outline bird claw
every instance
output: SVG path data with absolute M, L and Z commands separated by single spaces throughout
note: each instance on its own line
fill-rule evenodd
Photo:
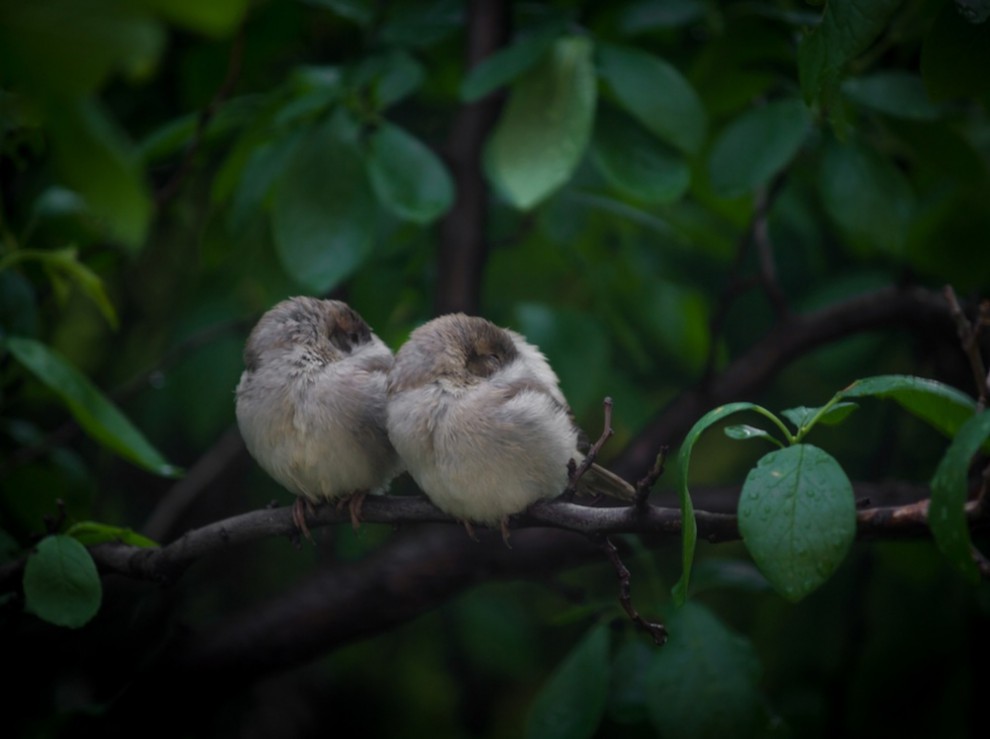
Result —
M 312 541 L 312 536 L 306 522 L 306 512 L 315 513 L 312 503 L 307 499 L 298 496 L 292 508 L 292 519 L 296 527 L 308 540 Z

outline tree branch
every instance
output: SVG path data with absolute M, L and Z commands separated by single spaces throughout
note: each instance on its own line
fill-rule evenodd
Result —
M 483 270 L 488 251 L 486 232 L 488 201 L 488 189 L 482 169 L 482 147 L 496 121 L 501 104 L 501 95 L 491 94 L 480 100 L 462 107 L 453 124 L 447 147 L 448 159 L 456 184 L 456 201 L 441 223 L 439 249 L 437 257 L 438 280 L 434 310 L 437 315 L 458 311 L 478 314 Z M 503 46 L 508 38 L 511 7 L 505 0 L 473 0 L 469 5 L 467 36 L 467 54 L 469 66 L 474 66 Z

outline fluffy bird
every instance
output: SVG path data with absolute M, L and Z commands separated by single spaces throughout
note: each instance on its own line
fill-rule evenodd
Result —
M 298 497 L 293 508 L 293 521 L 309 539 L 305 508 L 326 501 L 348 502 L 353 526 L 358 527 L 361 507 L 366 493 L 382 491 L 401 470 L 400 461 L 386 434 L 386 378 L 394 360 L 391 350 L 374 334 L 361 316 L 344 302 L 295 296 L 278 304 L 264 314 L 250 334 L 244 350 L 245 368 L 236 391 L 236 415 L 242 436 L 251 455 L 270 476 Z
M 411 476 L 437 507 L 466 524 L 471 533 L 470 522 L 500 527 L 504 538 L 508 538 L 507 519 L 536 501 L 560 495 L 569 484 L 568 461 L 574 459 L 579 465 L 585 456 L 578 449 L 579 433 L 557 378 L 543 354 L 518 333 L 500 327 L 480 317 L 452 314 L 434 319 L 415 330 L 396 355 L 388 380 L 387 428 L 390 439 Z M 634 497 L 633 486 L 594 464 L 579 482 L 578 492 L 600 492 L 626 499 Z

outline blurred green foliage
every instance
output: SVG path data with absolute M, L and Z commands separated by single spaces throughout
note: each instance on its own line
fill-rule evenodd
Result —
M 613 454 L 677 394 L 751 347 L 775 321 L 765 295 L 743 293 L 713 333 L 726 286 L 758 269 L 758 255 L 742 246 L 763 206 L 780 289 L 795 311 L 828 306 L 881 285 L 910 281 L 985 297 L 990 285 L 990 75 L 990 22 L 971 23 L 950 0 L 829 0 L 554 2 L 513 4 L 509 45 L 472 70 L 464 63 L 468 4 L 447 0 L 138 0 L 0 0 L 0 543 L 5 561 L 32 554 L 22 593 L 0 602 L 14 734 L 51 737 L 95 729 L 175 634 L 277 593 L 318 567 L 367 555 L 392 535 L 385 527 L 321 532 L 315 551 L 270 541 L 202 563 L 172 589 L 136 582 L 102 589 L 78 540 L 148 541 L 137 535 L 172 485 L 172 465 L 191 469 L 231 426 L 242 339 L 258 314 L 289 294 L 334 294 L 349 300 L 393 349 L 434 310 L 439 223 L 459 196 L 449 164 L 450 132 L 465 104 L 499 90 L 507 99 L 481 161 L 491 186 L 480 312 L 524 333 L 547 353 L 581 424 L 594 434 L 605 394 L 615 398 Z M 371 736 L 640 736 L 970 736 L 978 731 L 990 608 L 987 586 L 966 583 L 929 542 L 855 545 L 828 582 L 793 606 L 770 592 L 741 544 L 700 549 L 691 603 L 675 611 L 668 592 L 680 575 L 678 543 L 644 550 L 630 537 L 637 606 L 646 614 L 666 617 L 672 640 L 659 652 L 631 627 L 613 600 L 614 574 L 604 565 L 565 572 L 557 590 L 518 583 L 485 584 L 410 625 L 322 657 L 306 668 L 270 680 L 188 729 L 190 735 L 322 735 L 336 729 Z M 846 338 L 791 363 L 755 401 L 774 408 L 819 407 L 854 379 L 891 373 L 936 378 L 965 388 L 967 370 L 930 338 L 894 331 Z M 889 404 L 865 403 L 851 418 L 814 438 L 854 479 L 930 481 L 947 446 L 943 436 Z M 288 496 L 244 460 L 198 499 L 171 535 Z M 740 483 L 757 459 L 750 445 L 696 438 L 691 484 Z M 959 471 L 985 436 L 978 420 L 938 479 L 959 495 Z M 953 508 L 939 542 L 959 567 L 966 558 Z M 655 495 L 671 506 L 677 465 L 673 463 Z M 62 609 L 72 591 L 83 609 Z M 575 591 L 585 600 L 567 619 Z

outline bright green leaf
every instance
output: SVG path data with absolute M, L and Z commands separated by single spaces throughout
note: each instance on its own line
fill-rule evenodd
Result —
M 85 546 L 89 546 L 109 542 L 119 542 L 127 545 L 145 548 L 152 548 L 160 546 L 154 541 L 128 528 L 118 527 L 91 521 L 84 521 L 73 524 L 64 534 L 73 538 Z
M 485 161 L 488 176 L 514 205 L 522 209 L 530 209 L 569 180 L 581 160 L 591 135 L 596 99 L 596 86 L 591 58 L 592 46 L 590 39 L 580 37 L 565 37 L 556 41 L 546 59 L 513 86 L 509 99 L 487 146 Z
M 757 438 L 769 441 L 779 446 L 783 444 L 766 430 L 748 425 L 747 424 L 729 426 L 724 429 L 724 433 L 730 438 L 737 440 L 745 440 Z
M 929 121 L 939 118 L 942 113 L 942 109 L 930 101 L 920 76 L 900 71 L 885 71 L 862 77 L 849 79 L 842 84 L 842 92 L 850 99 L 862 106 L 894 117 L 912 120 Z
M 968 419 L 960 428 L 939 464 L 931 483 L 932 495 L 928 515 L 928 522 L 937 545 L 944 555 L 973 583 L 979 582 L 979 572 L 974 561 L 965 511 L 965 505 L 968 494 L 967 480 L 969 467 L 973 457 L 990 436 L 990 412 L 985 411 Z
M 340 140 L 332 124 L 312 130 L 295 148 L 292 157 L 276 189 L 273 212 L 273 229 L 277 253 L 287 273 L 315 293 L 326 293 L 338 285 L 360 267 L 370 255 L 375 224 L 375 202 L 362 159 L 350 144 Z
M 836 403 L 823 412 L 821 407 L 812 407 L 800 406 L 782 411 L 781 415 L 788 419 L 798 429 L 803 429 L 812 421 L 830 426 L 839 424 L 859 406 L 853 403 Z
M 900 4 L 902 0 L 831 0 L 826 4 L 821 24 L 802 40 L 798 56 L 801 85 L 806 101 L 810 102 L 822 98 L 829 99 L 848 63 L 866 50 L 887 27 L 890 17 Z
M 678 482 L 678 487 L 682 516 L 682 574 L 672 591 L 675 603 L 680 606 L 686 602 L 697 536 L 697 526 L 688 487 L 688 477 L 691 453 L 695 444 L 705 430 L 735 413 L 745 411 L 754 411 L 773 421 L 780 427 L 781 423 L 772 413 L 757 405 L 746 402 L 737 402 L 718 407 L 708 412 L 694 424 L 685 437 L 679 453 L 680 478 Z M 786 435 L 786 429 L 782 429 Z
M 628 117 L 608 109 L 600 109 L 597 117 L 592 151 L 595 162 L 606 178 L 613 186 L 631 196 L 650 203 L 671 203 L 679 199 L 687 190 L 690 183 L 691 173 L 687 162 L 681 153 L 654 137 L 639 124 Z
M 454 183 L 443 163 L 435 153 L 418 139 L 396 125 L 385 122 L 369 137 L 366 163 L 371 184 L 380 202 L 401 218 L 421 224 L 430 223 L 451 208 L 454 197 Z
M 853 141 L 843 145 L 833 144 L 827 147 L 821 169 L 820 181 L 824 204 L 828 213 L 846 236 L 851 245 L 867 255 L 883 252 L 901 257 L 905 250 L 910 220 L 915 205 L 911 186 L 902 171 L 890 160 L 871 148 Z
M 619 103 L 644 126 L 662 140 L 689 154 L 696 154 L 706 138 L 707 117 L 699 97 L 691 85 L 677 69 L 660 58 L 635 48 L 603 44 L 599 49 L 600 72 L 614 92 Z
M 671 636 L 663 649 L 656 651 L 647 676 L 648 707 L 652 723 L 658 734 L 668 739 L 716 739 L 752 736 L 761 716 L 761 701 L 758 689 L 760 666 L 755 650 L 748 641 L 732 632 L 705 607 L 692 602 L 672 613 L 666 622 Z
M 460 97 L 465 102 L 472 102 L 513 81 L 536 65 L 545 55 L 562 30 L 559 24 L 555 24 L 552 28 L 526 36 L 503 48 L 480 62 L 467 73 L 460 87 Z
M 760 569 L 777 591 L 788 600 L 796 602 L 823 584 L 843 560 L 855 536 L 856 526 L 855 500 L 851 483 L 835 458 L 816 447 L 804 443 L 766 454 L 750 472 L 743 486 L 738 506 L 739 529 L 746 545 Z
M 810 127 L 809 111 L 802 101 L 795 99 L 784 99 L 749 110 L 730 124 L 715 141 L 709 160 L 709 171 L 713 188 L 721 197 L 736 197 L 768 183 L 772 178 L 786 167 L 798 152 Z
M 169 464 L 136 427 L 83 375 L 59 355 L 38 341 L 21 337 L 8 337 L 0 343 L 27 369 L 61 398 L 82 428 L 97 441 L 126 459 L 156 474 L 169 477 L 178 476 L 178 469 Z
M 534 702 L 527 721 L 525 736 L 531 739 L 587 739 L 595 734 L 605 709 L 609 680 L 609 636 L 607 626 L 600 624 L 593 627 L 556 669 Z
M 89 622 L 98 612 L 102 596 L 101 582 L 95 565 L 87 549 L 72 537 L 61 535 L 47 536 L 39 543 L 35 552 L 29 557 L 25 566 L 23 583 L 26 609 L 44 620 L 59 626 L 78 628 Z
M 907 410 L 950 438 L 954 437 L 963 425 L 974 414 L 976 405 L 974 399 L 952 387 L 931 379 L 900 375 L 884 375 L 857 380 L 837 395 L 842 398 L 867 397 L 891 398 Z

